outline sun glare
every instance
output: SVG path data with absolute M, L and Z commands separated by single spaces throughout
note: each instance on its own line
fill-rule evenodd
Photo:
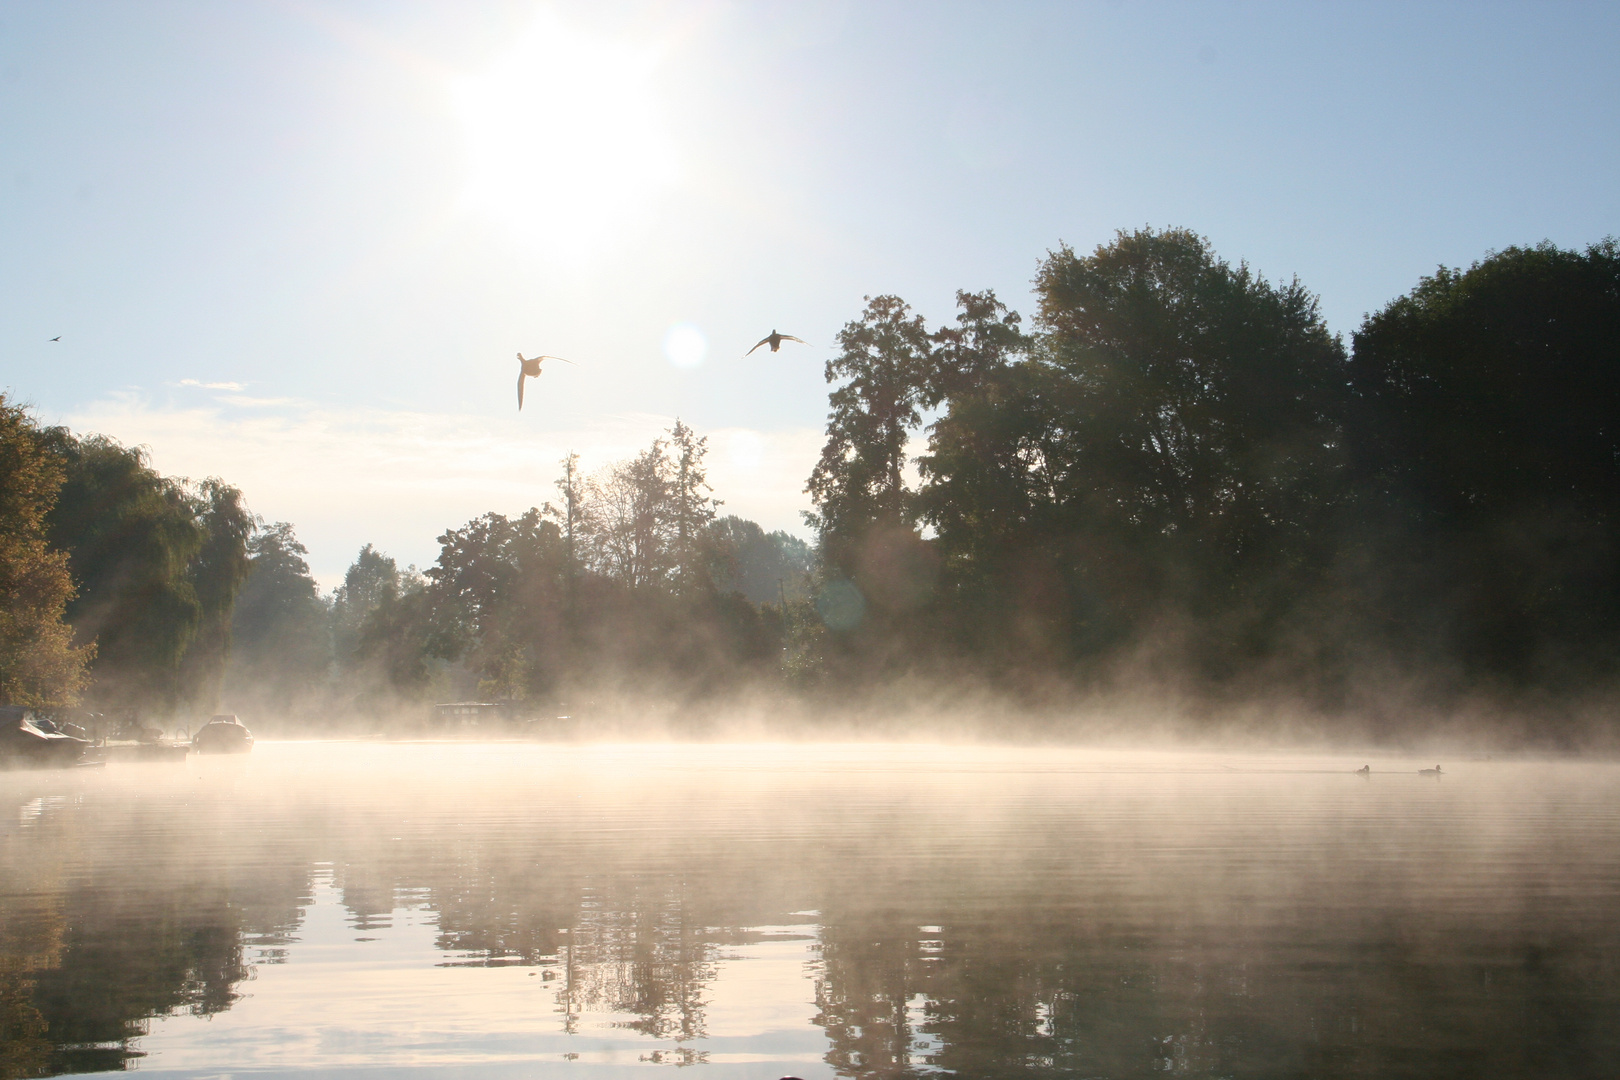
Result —
M 513 231 L 515 237 L 551 255 L 584 256 L 604 249 L 653 209 L 657 196 L 676 176 L 674 145 L 660 122 L 652 80 L 658 59 L 655 49 L 578 34 L 551 17 L 542 17 L 482 74 L 460 78 L 452 86 L 455 108 L 467 136 L 467 173 L 464 206 Z
M 707 352 L 707 340 L 701 329 L 694 324 L 682 322 L 671 326 L 666 333 L 663 344 L 666 356 L 672 364 L 680 368 L 693 368 L 702 364 Z

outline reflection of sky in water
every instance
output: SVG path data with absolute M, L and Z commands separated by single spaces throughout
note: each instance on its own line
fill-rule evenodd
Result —
M 297 937 L 281 962 L 259 963 L 242 999 L 230 1011 L 205 1018 L 186 1015 L 157 1018 L 137 1048 L 146 1053 L 140 1071 L 215 1074 L 221 1067 L 262 1072 L 523 1064 L 527 1075 L 550 1062 L 632 1066 L 700 1060 L 710 1065 L 756 1064 L 752 1076 L 779 1070 L 821 1075 L 825 1040 L 811 1022 L 816 1010 L 806 966 L 813 960 L 814 926 L 753 927 L 759 939 L 729 950 L 715 963 L 715 978 L 704 987 L 704 1009 L 711 1034 L 698 1040 L 657 1039 L 625 1029 L 623 1014 L 575 1007 L 572 1035 L 564 1030 L 568 982 L 566 951 L 552 965 L 460 965 L 438 947 L 438 913 L 419 904 L 395 908 L 387 925 L 358 930 L 328 872 L 317 875 L 314 902 L 303 909 Z
M 1299 754 L 1200 754 L 976 746 L 787 745 L 269 744 L 247 757 L 58 774 L 0 774 L 0 997 L 21 1021 L 0 1026 L 0 1061 L 21 1062 L 14 1075 L 125 1067 L 171 1075 L 615 1076 L 692 1064 L 702 1076 L 773 1077 L 1068 1076 L 1610 1076 L 1620 1041 L 1620 767 L 1611 764 L 1447 762 L 1444 778 L 1418 776 L 1419 762 L 1337 757 Z

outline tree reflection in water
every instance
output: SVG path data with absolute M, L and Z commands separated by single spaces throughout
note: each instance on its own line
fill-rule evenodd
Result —
M 802 997 L 833 1073 L 854 1078 L 1204 1075 L 1255 1077 L 1605 1076 L 1620 1050 L 1620 836 L 1599 795 L 1616 785 L 1604 778 L 1560 810 L 1497 810 L 1484 794 L 1460 816 L 1428 788 L 1391 789 L 1392 816 L 1350 786 L 1315 805 L 1299 801 L 1339 779 L 1276 789 L 1258 813 L 1256 787 L 1208 785 L 1190 804 L 1080 777 L 983 787 L 959 796 L 897 781 L 806 781 L 796 794 L 783 772 L 766 798 L 701 782 L 656 796 L 583 791 L 514 808 L 508 788 L 480 796 L 474 783 L 409 797 L 306 788 L 295 798 L 232 785 L 199 795 L 178 815 L 174 792 L 122 788 L 73 798 L 13 798 L 0 840 L 0 1079 L 126 1067 L 156 1017 L 231 1011 L 255 968 L 296 952 L 302 914 L 328 875 L 359 940 L 384 939 L 402 906 L 432 913 L 438 965 L 531 968 L 557 1031 L 617 1029 L 646 1041 L 645 1063 L 701 1066 L 730 1031 L 712 1010 L 721 984 L 782 927 L 812 922 L 800 986 L 772 991 Z
M 0 907 L 0 1079 L 121 1068 L 138 1054 L 129 1044 L 148 1033 L 150 1019 L 182 1013 L 204 1017 L 226 1011 L 239 999 L 238 985 L 251 974 L 244 950 L 256 949 L 260 962 L 276 962 L 308 896 L 308 867 L 270 863 L 253 855 L 225 864 L 199 864 L 177 845 L 141 845 L 137 866 L 122 862 L 119 841 L 143 830 L 140 814 L 161 808 L 141 808 L 134 820 L 94 821 L 60 797 L 31 800 L 40 810 L 27 828 L 0 831 L 0 881 L 5 882 L 5 902 Z M 245 822 L 222 820 L 207 828 L 227 832 Z

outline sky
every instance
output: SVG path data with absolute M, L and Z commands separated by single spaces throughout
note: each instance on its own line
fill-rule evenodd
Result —
M 489 510 L 514 515 L 554 497 L 561 457 L 576 450 L 589 471 L 634 453 L 679 417 L 710 440 L 710 480 L 728 512 L 806 536 L 804 482 L 819 452 L 827 406 L 823 365 L 866 295 L 898 294 L 935 325 L 952 317 L 956 289 L 990 289 L 1028 317 L 1037 264 L 1062 243 L 1087 252 L 1125 228 L 1187 226 L 1208 237 L 1219 256 L 1317 292 L 1330 328 L 1343 334 L 1440 265 L 1465 266 L 1492 250 L 1544 241 L 1579 248 L 1620 231 L 1620 5 L 1597 3 L 1100 3 L 350 2 L 0 3 L 0 390 L 42 420 L 144 446 L 164 474 L 227 479 L 264 520 L 293 522 L 318 581 L 331 588 L 364 543 L 423 567 L 435 559 L 439 534 Z M 516 409 L 517 353 L 565 356 L 573 366 L 549 362 Z M 742 355 L 773 328 L 809 342 Z

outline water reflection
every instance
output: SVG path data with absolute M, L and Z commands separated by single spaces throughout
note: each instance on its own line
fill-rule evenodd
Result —
M 1597 1076 L 1610 1074 L 1620 1023 L 1620 821 L 1613 812 L 1620 771 L 1607 766 L 1490 764 L 1425 782 L 1411 769 L 1356 778 L 1347 762 L 904 748 L 583 748 L 268 744 L 251 760 L 0 777 L 0 1079 L 131 1067 L 196 1074 L 227 1068 L 293 1072 L 382 1066 L 491 1074 L 672 1064 L 746 1076 L 1245 1076 Z

